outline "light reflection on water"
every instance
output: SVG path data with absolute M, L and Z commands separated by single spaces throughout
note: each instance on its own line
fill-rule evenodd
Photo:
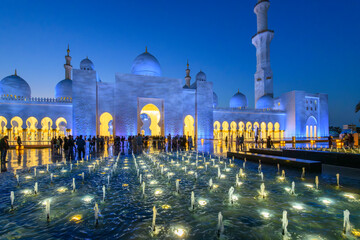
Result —
M 143 195 L 132 158 L 128 156 L 122 156 L 119 161 L 117 170 L 110 179 L 110 185 L 107 185 L 107 177 L 116 161 L 104 160 L 89 173 L 88 168 L 89 162 L 74 164 L 72 173 L 68 162 L 56 166 L 48 152 L 44 149 L 22 154 L 25 160 L 19 165 L 12 160 L 9 164 L 9 169 L 17 169 L 20 177 L 19 188 L 12 172 L 0 173 L 0 186 L 2 190 L 0 194 L 0 226 L 0 235 L 4 238 L 55 239 L 86 238 L 151 239 L 149 228 L 152 218 L 152 206 L 156 206 L 158 210 L 157 223 L 163 229 L 155 238 L 166 239 L 174 239 L 182 232 L 187 239 L 214 239 L 216 235 L 217 215 L 220 210 L 223 214 L 225 227 L 224 234 L 226 239 L 280 239 L 282 210 L 288 210 L 289 224 L 288 230 L 294 239 L 304 239 L 308 236 L 314 236 L 325 239 L 341 239 L 343 211 L 348 208 L 351 213 L 350 220 L 354 227 L 360 228 L 360 199 L 359 190 L 360 182 L 345 178 L 341 178 L 342 188 L 337 190 L 335 177 L 323 175 L 320 179 L 320 189 L 316 190 L 305 185 L 314 184 L 314 175 L 309 173 L 304 181 L 300 179 L 301 171 L 286 169 L 286 180 L 280 183 L 276 180 L 278 176 L 276 167 L 263 165 L 262 169 L 265 176 L 267 199 L 258 198 L 258 191 L 261 183 L 255 163 L 247 162 L 245 171 L 246 177 L 241 179 L 243 184 L 238 187 L 235 186 L 235 175 L 242 166 L 242 161 L 237 161 L 232 167 L 227 160 L 227 167 L 231 168 L 230 172 L 223 171 L 225 162 L 221 163 L 215 160 L 227 178 L 217 179 L 217 167 L 198 168 L 190 163 L 196 162 L 194 155 L 187 164 L 187 170 L 199 173 L 197 179 L 180 168 L 166 160 L 164 156 L 156 156 L 174 175 L 168 180 L 167 174 L 161 175 L 160 169 L 156 169 L 148 158 L 141 156 L 138 163 L 142 160 L 147 172 L 140 167 L 143 179 L 146 183 L 145 196 Z M 55 175 L 52 185 L 48 172 L 33 177 L 33 170 L 28 173 L 27 168 L 36 166 L 38 171 L 46 171 L 46 164 L 51 164 L 49 171 Z M 44 200 L 51 199 L 51 223 L 46 223 Z M 99 205 L 100 213 L 100 224 L 96 227 L 94 223 L 94 205 L 96 201 Z M 15 191 L 15 210 L 10 212 L 9 191 Z M 231 185 L 235 187 L 235 195 L 234 204 L 229 204 L 228 191 Z M 296 182 L 296 195 L 290 195 L 284 188 L 290 187 L 292 180 Z M 194 190 L 196 201 L 196 210 L 190 210 L 190 195 Z M 211 177 L 218 187 L 210 191 L 207 184 Z M 175 179 L 181 179 L 179 194 L 175 193 Z M 212 152 L 215 145 L 211 143 L 203 146 L 203 150 Z M 33 195 L 33 187 L 35 182 L 39 182 L 39 194 Z M 76 191 L 72 193 L 72 178 L 76 178 Z M 106 185 L 106 197 L 103 203 L 102 185 Z M 85 172 L 85 179 L 83 183 L 81 172 Z M 176 162 L 176 153 L 171 156 Z M 60 172 L 63 168 L 69 171 Z M 199 161 L 202 166 L 205 161 Z M 129 169 L 124 169 L 126 163 Z M 67 189 L 59 192 L 58 189 Z

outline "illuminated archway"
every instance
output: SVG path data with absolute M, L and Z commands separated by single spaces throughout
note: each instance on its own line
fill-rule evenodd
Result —
M 1 116 L 0 117 L 0 134 L 2 135 L 6 135 L 6 133 L 7 119 L 5 117 Z
M 259 124 L 260 123 L 256 122 L 253 124 L 254 132 L 254 137 L 257 136 L 261 135 L 260 134 Z
M 315 117 L 311 116 L 307 119 L 306 126 L 306 136 L 307 138 L 311 137 L 309 138 L 317 137 L 317 121 Z
M 161 129 L 159 125 L 158 125 L 160 121 L 161 116 L 160 111 L 155 105 L 151 104 L 146 104 L 142 109 L 140 113 L 140 115 L 143 114 L 145 114 L 149 116 L 151 123 L 149 127 L 151 134 L 151 136 L 157 136 L 161 135 Z M 142 129 L 140 130 L 145 130 L 146 133 L 146 129 Z
M 237 125 L 235 121 L 232 121 L 230 124 L 230 128 L 231 134 L 230 141 L 232 142 L 236 140 L 237 132 Z
M 266 139 L 267 137 L 266 130 L 267 132 L 266 127 L 266 123 L 264 122 L 262 122 L 260 126 L 261 128 L 261 139 Z
M 11 132 L 12 136 L 10 136 L 10 140 L 14 140 L 16 139 L 14 138 L 22 133 L 22 129 L 23 121 L 20 117 L 16 116 L 12 118 L 10 122 L 12 127 L 11 130 Z
M 56 121 L 55 123 L 57 128 L 56 129 L 57 135 L 60 136 L 65 136 L 66 134 L 66 130 L 67 122 L 65 118 L 61 117 L 59 117 Z
M 268 124 L 268 136 L 272 137 L 270 138 L 273 139 L 274 138 L 273 131 L 273 124 L 274 123 L 270 122 Z
M 112 122 L 113 124 L 113 118 L 111 114 L 107 112 L 104 112 L 100 117 L 100 136 L 105 136 L 109 137 L 113 135 L 113 127 Z
M 191 136 L 194 141 L 194 119 L 191 115 L 187 115 L 184 120 L 184 133 L 187 137 Z
M 218 139 L 220 138 L 219 133 L 220 135 L 220 129 L 221 125 L 219 121 L 215 121 L 214 124 L 214 139 Z
M 274 125 L 274 139 L 280 140 L 280 125 L 277 121 Z
M 239 132 L 240 136 L 244 135 L 245 126 L 244 122 L 240 121 L 242 122 L 239 122 Z
M 42 140 L 51 140 L 51 127 L 53 123 L 52 119 L 48 117 L 44 117 L 41 121 L 42 136 Z
M 246 125 L 246 137 L 247 139 L 252 137 L 252 123 L 251 122 L 247 122 Z
M 226 140 L 226 137 L 229 141 L 229 135 L 228 137 L 229 131 L 229 125 L 227 121 L 224 121 L 222 124 L 222 139 L 225 140 Z
M 39 140 L 38 139 L 38 133 L 37 129 L 38 121 L 35 117 L 29 117 L 26 121 L 26 126 L 27 126 L 26 130 L 27 134 L 27 139 L 31 141 Z

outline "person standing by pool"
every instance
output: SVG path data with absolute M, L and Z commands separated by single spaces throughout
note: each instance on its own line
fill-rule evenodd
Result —
M 81 160 L 83 156 L 84 158 L 85 156 L 85 149 L 86 143 L 83 139 L 83 137 L 81 134 L 78 139 L 77 138 L 76 143 L 78 151 L 78 159 Z
M 8 136 L 4 136 L 0 141 L 1 158 L 1 163 L 3 163 L 7 162 L 6 159 L 7 151 L 9 148 L 8 140 Z
M 21 138 L 19 135 L 17 138 L 18 150 L 21 150 L 22 140 L 21 142 Z

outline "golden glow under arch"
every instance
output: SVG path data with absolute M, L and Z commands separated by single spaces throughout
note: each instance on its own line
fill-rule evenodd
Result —
M 144 113 L 148 115 L 150 117 L 151 121 L 150 127 L 149 127 L 151 132 L 151 136 L 157 136 L 161 135 L 161 129 L 159 125 L 160 119 L 161 118 L 160 111 L 154 104 L 146 104 L 142 109 L 140 113 L 140 115 Z
M 103 136 L 107 136 L 109 137 L 113 135 L 113 133 L 109 131 L 110 129 L 109 125 L 110 121 L 113 121 L 113 118 L 111 114 L 107 112 L 104 112 L 100 117 L 100 135 Z

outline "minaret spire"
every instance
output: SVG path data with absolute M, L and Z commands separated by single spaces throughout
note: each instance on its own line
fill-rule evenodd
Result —
M 68 43 L 67 53 L 66 57 L 65 55 L 66 64 L 64 64 L 65 72 L 65 79 L 70 79 L 71 81 L 71 74 L 72 68 L 71 63 L 72 57 L 68 54 L 70 54 L 70 50 L 69 45 Z
M 191 76 L 190 75 L 189 63 L 187 59 L 187 66 L 185 79 L 187 88 L 188 87 L 190 87 Z
M 254 76 L 255 80 L 255 105 L 259 98 L 265 95 L 269 95 L 273 98 L 273 75 L 270 63 L 270 44 L 272 40 L 274 35 L 273 31 L 268 29 L 268 22 L 267 13 L 270 6 L 269 0 L 258 0 L 258 1 L 254 8 L 254 11 L 257 17 L 257 33 L 252 39 L 252 43 L 256 48 L 256 55 L 257 63 L 256 72 Z

